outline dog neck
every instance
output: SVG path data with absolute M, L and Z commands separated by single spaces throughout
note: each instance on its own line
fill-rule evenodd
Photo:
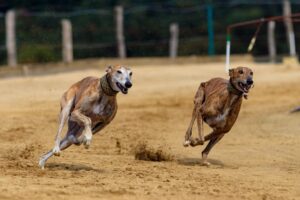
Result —
M 242 96 L 244 93 L 238 90 L 232 83 L 231 77 L 230 80 L 229 80 L 227 88 L 229 92 L 239 96 Z
M 104 76 L 100 78 L 100 83 L 102 90 L 106 95 L 110 96 L 114 96 L 119 92 L 117 91 L 116 91 L 113 89 L 109 80 L 110 80 L 108 76 L 110 75 L 106 74 Z

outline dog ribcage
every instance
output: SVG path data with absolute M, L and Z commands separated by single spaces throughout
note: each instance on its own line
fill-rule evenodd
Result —
M 238 96 L 233 96 L 230 100 L 229 105 L 224 107 L 226 107 L 226 108 L 223 112 L 216 116 L 213 120 L 214 121 L 218 123 L 222 121 L 224 121 L 225 122 L 227 118 L 229 113 L 230 113 L 232 106 L 234 103 L 238 98 Z

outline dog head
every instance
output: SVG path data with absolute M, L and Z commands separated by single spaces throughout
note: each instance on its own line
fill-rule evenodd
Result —
M 132 76 L 132 72 L 130 68 L 125 66 L 117 65 L 119 66 L 109 66 L 106 70 L 107 74 L 109 75 L 112 89 L 116 91 L 121 92 L 124 94 L 126 94 L 128 93 L 128 89 L 132 87 L 132 82 L 131 80 Z
M 230 81 L 234 88 L 245 94 L 247 94 L 252 86 L 253 86 L 253 72 L 250 68 L 244 67 L 238 67 L 229 70 Z

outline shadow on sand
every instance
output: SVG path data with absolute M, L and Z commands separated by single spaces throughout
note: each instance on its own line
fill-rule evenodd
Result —
M 177 160 L 178 164 L 182 165 L 191 166 L 199 165 L 201 166 L 205 166 L 207 165 L 203 165 L 202 160 L 201 158 L 181 158 Z M 206 160 L 213 166 L 221 167 L 225 167 L 224 166 L 223 162 L 222 162 L 218 160 L 210 159 Z
M 46 166 L 46 168 L 53 170 L 61 170 L 78 171 L 92 171 L 99 172 L 101 173 L 105 171 L 100 169 L 95 169 L 89 166 L 88 166 L 81 164 L 73 164 L 59 163 L 55 163 L 51 162 L 53 163 L 48 163 Z

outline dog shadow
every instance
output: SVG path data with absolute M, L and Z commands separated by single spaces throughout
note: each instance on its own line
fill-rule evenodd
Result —
M 81 164 L 74 164 L 60 163 L 56 163 L 52 162 L 47 164 L 46 167 L 47 168 L 51 170 L 61 170 L 78 171 L 93 171 L 103 173 L 104 171 L 104 170 L 92 168 L 92 167 Z
M 200 158 L 181 158 L 177 160 L 178 164 L 188 166 L 207 166 L 202 163 L 202 159 Z M 212 166 L 221 167 L 223 168 L 225 166 L 224 163 L 218 160 L 212 159 L 207 159 L 207 160 Z

